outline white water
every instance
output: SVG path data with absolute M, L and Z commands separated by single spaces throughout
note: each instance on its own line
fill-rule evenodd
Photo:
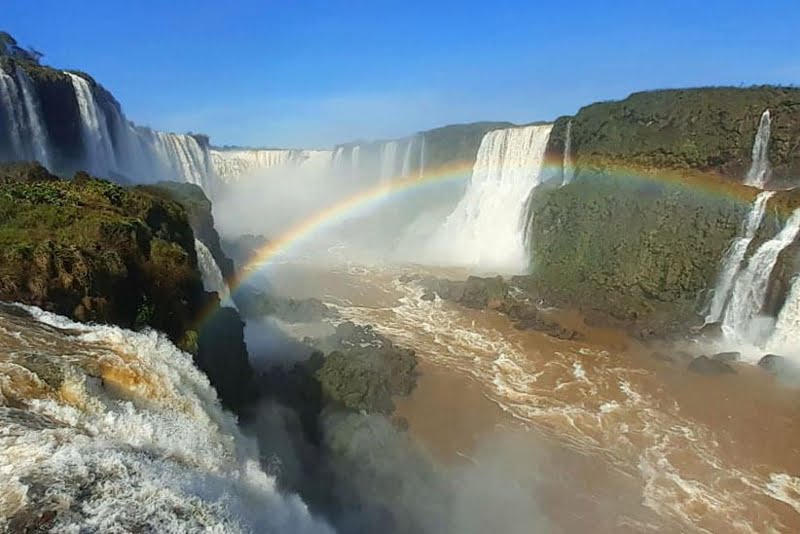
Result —
M 424 175 L 425 169 L 425 149 L 426 143 L 424 133 L 421 137 L 420 151 L 419 158 L 419 176 L 421 179 Z
M 785 302 L 777 318 L 774 330 L 766 346 L 767 351 L 783 355 L 792 358 L 800 365 L 800 274 L 794 278 L 792 285 Z
M 386 183 L 396 176 L 396 159 L 398 144 L 396 141 L 392 141 L 382 144 L 380 151 L 380 161 L 379 165 L 380 173 L 380 183 Z
M 768 149 L 770 137 L 771 120 L 769 110 L 765 110 L 762 114 L 754 141 L 752 151 L 752 162 L 744 183 L 747 185 L 763 188 L 769 178 L 770 170 L 768 155 Z
M 507 273 L 522 272 L 527 269 L 529 261 L 524 242 L 524 207 L 533 188 L 540 182 L 545 150 L 552 124 L 498 130 L 487 133 L 482 140 L 469 184 L 464 196 L 431 241 L 430 252 L 432 259 L 444 264 L 469 266 L 483 270 Z
M 718 277 L 709 311 L 705 319 L 706 324 L 718 322 L 721 318 L 729 298 L 735 277 L 739 272 L 749 246 L 761 224 L 766 209 L 767 201 L 773 196 L 775 192 L 762 192 L 757 197 L 743 224 L 739 237 L 735 238 L 724 256 L 721 269 Z
M 415 138 L 411 137 L 407 142 L 404 156 L 401 169 L 400 176 L 404 177 L 408 177 L 410 174 L 412 153 Z
M 4 118 L 7 123 L 7 133 L 12 144 L 12 148 L 15 156 L 21 158 L 25 158 L 25 148 L 23 144 L 23 133 L 25 129 L 25 118 L 21 103 L 18 90 L 15 83 L 15 79 L 0 68 L 0 100 L 5 116 Z
M 571 135 L 572 125 L 572 120 L 569 120 L 567 124 L 564 148 L 563 167 L 563 178 L 562 185 L 565 185 L 571 182 L 574 177 L 575 170 L 571 155 L 572 145 Z
M 33 157 L 40 162 L 46 167 L 50 168 L 50 160 L 48 152 L 48 140 L 47 133 L 42 121 L 41 116 L 38 99 L 31 79 L 23 70 L 17 67 L 16 71 L 17 77 L 21 90 L 29 126 L 32 148 Z
M 219 295 L 220 305 L 230 308 L 236 309 L 236 305 L 231 298 L 231 292 L 214 257 L 202 241 L 194 239 L 194 248 L 197 252 L 197 264 L 203 277 L 203 286 L 206 291 L 214 291 Z
M 106 176 L 117 168 L 107 120 L 104 112 L 98 105 L 94 96 L 89 82 L 77 75 L 65 71 L 66 75 L 70 77 L 78 104 L 81 120 L 81 128 L 83 144 L 86 154 L 85 169 L 91 173 L 101 176 Z
M 795 240 L 800 230 L 800 210 L 795 210 L 777 236 L 763 244 L 749 260 L 747 266 L 736 279 L 732 291 L 730 302 L 725 311 L 723 322 L 723 329 L 726 335 L 739 341 L 759 343 L 764 336 L 757 319 L 763 307 L 772 271 L 779 254 Z
M 21 68 L 17 68 L 11 75 L 0 69 L 0 116 L 6 124 L 6 132 L 11 144 L 11 156 L 15 159 L 37 159 L 44 165 L 49 167 L 50 161 L 48 150 L 47 132 L 43 125 L 37 96 L 29 76 Z
M 228 184 L 237 182 L 244 178 L 255 177 L 270 169 L 282 169 L 311 168 L 318 167 L 323 170 L 328 162 L 334 169 L 339 169 L 343 163 L 343 151 L 341 147 L 334 152 L 325 150 L 266 149 L 240 149 L 228 150 L 212 149 L 210 153 L 213 169 L 221 181 Z
M 260 469 L 256 443 L 240 434 L 235 419 L 222 409 L 206 377 L 196 369 L 190 355 L 180 351 L 161 334 L 151 331 L 137 333 L 116 327 L 79 324 L 35 308 L 25 307 L 32 317 L 0 307 L 0 517 L 0 530 L 16 531 L 35 526 L 35 531 L 71 532 L 332 532 L 328 527 L 314 520 L 298 496 L 280 494 L 274 478 Z

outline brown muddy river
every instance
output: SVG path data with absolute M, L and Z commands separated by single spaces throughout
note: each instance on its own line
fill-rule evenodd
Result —
M 578 317 L 567 316 L 585 336 L 584 342 L 562 341 L 538 332 L 515 330 L 506 318 L 494 312 L 472 310 L 438 300 L 424 302 L 420 286 L 398 281 L 403 273 L 422 273 L 421 267 L 344 267 L 331 269 L 298 263 L 272 266 L 268 277 L 285 296 L 318 297 L 337 308 L 344 318 L 375 325 L 380 332 L 417 351 L 422 372 L 416 392 L 398 402 L 398 413 L 408 420 L 411 433 L 444 462 L 471 462 L 475 451 L 493 447 L 499 436 L 512 439 L 524 453 L 515 456 L 520 475 L 536 480 L 531 498 L 555 531 L 560 532 L 800 532 L 800 389 L 780 385 L 773 377 L 747 364 L 737 365 L 737 375 L 706 376 L 687 373 L 684 363 L 660 362 L 649 355 L 654 351 L 618 332 L 586 327 Z M 465 273 L 425 270 L 430 274 L 457 279 Z

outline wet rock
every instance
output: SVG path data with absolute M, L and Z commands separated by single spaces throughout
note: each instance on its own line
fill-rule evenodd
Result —
M 718 337 L 722 335 L 722 322 L 714 322 L 705 324 L 698 329 L 698 334 L 708 337 Z
M 714 360 L 724 362 L 733 362 L 741 360 L 741 352 L 731 351 L 728 352 L 722 352 L 714 354 L 714 355 L 710 357 Z
M 696 358 L 688 365 L 688 370 L 695 373 L 707 375 L 712 375 L 735 374 L 736 370 L 730 365 L 723 361 L 715 360 L 703 355 Z
M 434 301 L 436 297 L 435 293 L 431 291 L 427 291 L 419 298 L 424 301 Z
M 772 354 L 767 354 L 758 361 L 758 366 L 765 370 L 774 374 L 796 374 L 800 375 L 800 366 L 799 366 L 783 356 Z
M 674 358 L 671 356 L 662 352 L 656 351 L 649 354 L 650 357 L 656 360 L 666 362 L 673 362 Z

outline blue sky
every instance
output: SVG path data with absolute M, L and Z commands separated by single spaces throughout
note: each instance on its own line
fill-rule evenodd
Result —
M 535 121 L 572 113 L 592 101 L 620 98 L 633 91 L 665 87 L 767 83 L 800 84 L 800 0 L 758 2 L 685 0 L 542 1 L 307 1 L 65 1 L 3 0 L 0 28 L 10 32 L 22 43 L 45 51 L 44 63 L 87 71 L 116 95 L 130 119 L 164 130 L 207 132 L 216 144 L 320 147 L 359 138 L 394 137 L 445 124 L 481 120 Z

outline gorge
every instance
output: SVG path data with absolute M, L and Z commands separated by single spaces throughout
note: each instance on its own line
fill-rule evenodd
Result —
M 800 408 L 800 88 L 772 86 L 655 90 L 588 105 L 550 122 L 479 122 L 428 129 L 395 139 L 348 142 L 325 148 L 216 147 L 205 134 L 161 132 L 129 121 L 115 97 L 87 73 L 49 68 L 17 47 L 0 48 L 0 415 L 0 529 L 11 531 L 119 531 L 392 532 L 729 532 L 796 531 L 800 526 L 800 454 L 794 444 Z

